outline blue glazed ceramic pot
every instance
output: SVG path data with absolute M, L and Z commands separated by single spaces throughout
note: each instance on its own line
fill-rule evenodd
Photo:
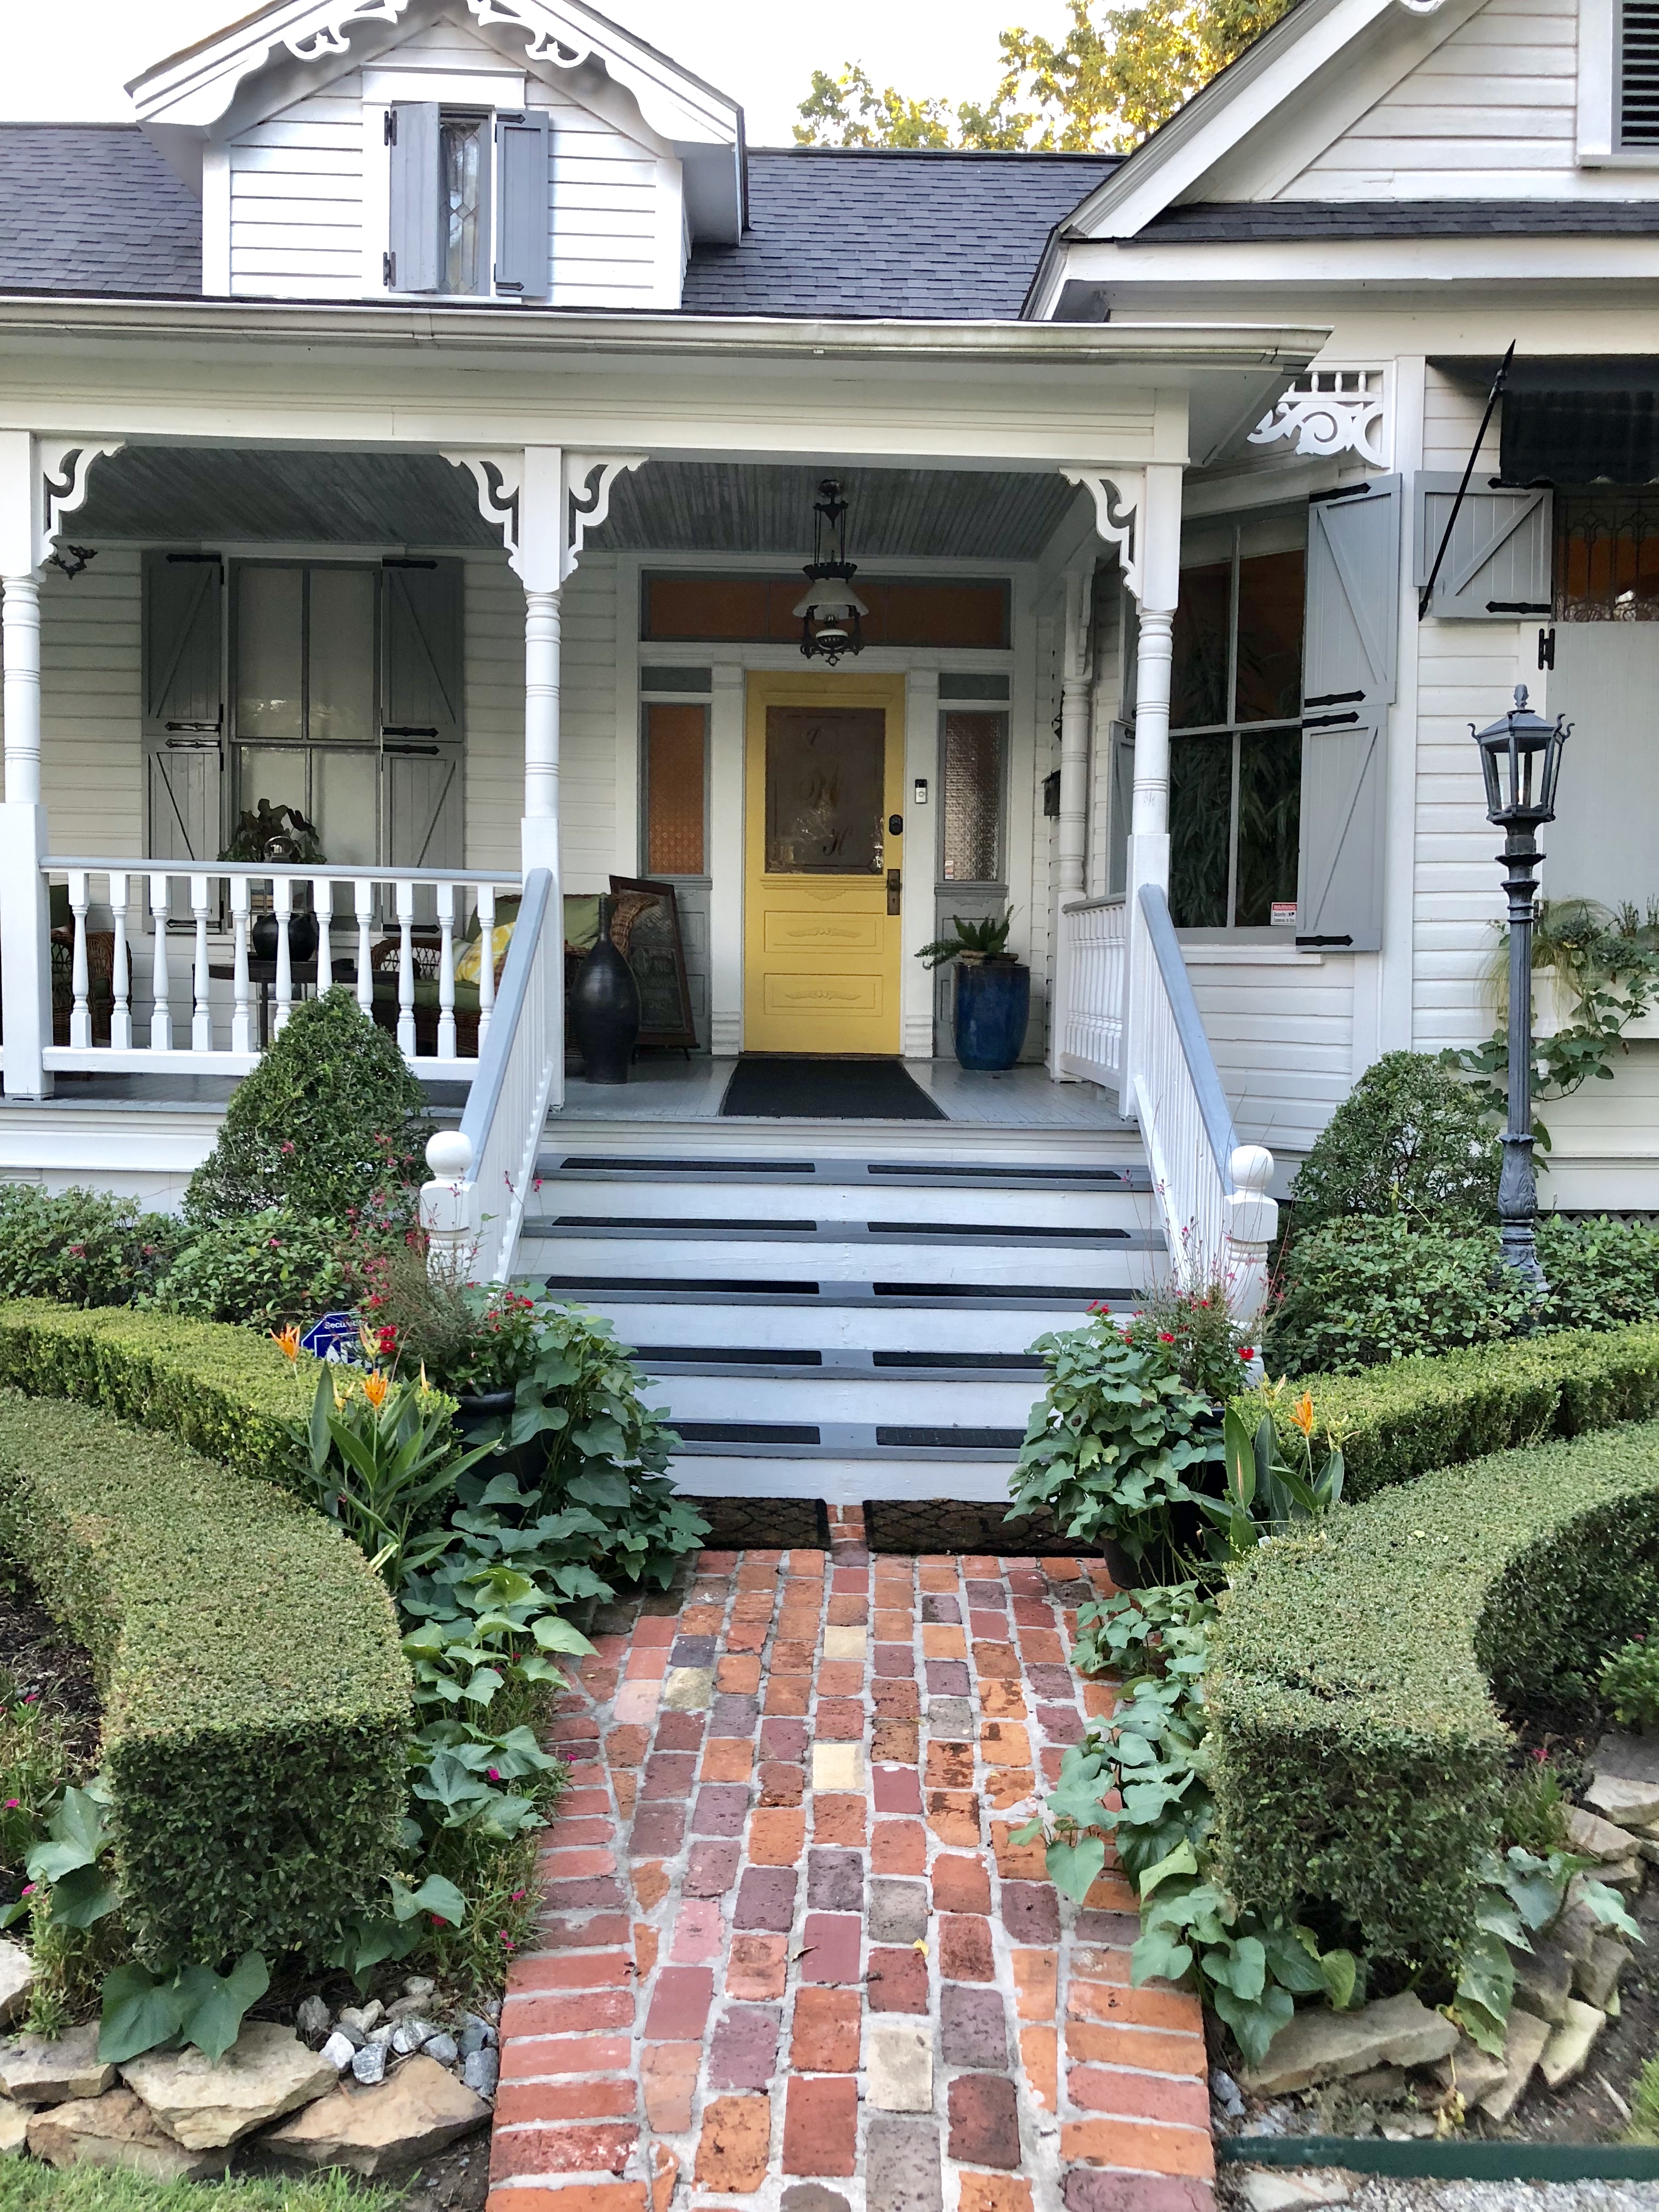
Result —
M 979 1072 L 1002 1072 L 1014 1066 L 1024 1040 L 1030 1012 L 1030 974 L 1028 966 L 1015 962 L 981 963 L 958 959 L 956 963 L 955 1048 L 959 1063 L 966 1069 Z

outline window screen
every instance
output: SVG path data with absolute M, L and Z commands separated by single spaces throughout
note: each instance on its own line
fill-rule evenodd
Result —
M 1006 717 L 1000 714 L 949 712 L 944 715 L 944 816 L 942 872 L 946 880 L 978 883 L 1000 881 L 1001 802 Z
M 700 876 L 705 872 L 705 770 L 707 709 L 696 705 L 659 703 L 646 707 L 647 869 L 653 876 Z

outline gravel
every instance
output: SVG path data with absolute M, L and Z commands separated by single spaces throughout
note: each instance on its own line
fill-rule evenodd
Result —
M 1659 2212 L 1659 2183 L 1587 2179 L 1560 2183 L 1412 2179 L 1392 2177 L 1355 2177 L 1350 2212 Z M 1238 2203 L 1235 2191 L 1225 2192 Z

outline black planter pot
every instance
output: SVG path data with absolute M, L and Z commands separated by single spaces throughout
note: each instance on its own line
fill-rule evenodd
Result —
M 289 926 L 289 957 L 294 963 L 307 963 L 314 957 L 319 943 L 319 927 L 316 915 L 308 912 L 292 915 Z M 276 960 L 278 948 L 278 931 L 276 917 L 272 913 L 262 913 L 253 919 L 251 941 L 252 957 L 262 960 Z
M 486 1434 L 505 1423 L 512 1413 L 515 1401 L 515 1389 L 510 1388 L 489 1393 L 458 1396 L 453 1423 L 469 1449 Z
M 586 1080 L 597 1084 L 625 1084 L 641 1025 L 641 1003 L 637 982 L 625 958 L 612 942 L 609 931 L 609 900 L 602 902 L 599 938 L 579 966 L 570 995 L 570 1024 L 582 1057 Z

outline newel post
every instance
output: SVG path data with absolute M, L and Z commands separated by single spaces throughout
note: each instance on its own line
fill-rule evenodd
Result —
M 1241 1145 L 1233 1151 L 1228 1166 L 1232 1188 L 1224 1201 L 1228 1301 L 1237 1322 L 1250 1323 L 1260 1315 L 1267 1299 L 1269 1254 L 1278 1232 L 1278 1205 L 1266 1189 L 1274 1167 L 1271 1152 L 1261 1146 Z
M 419 1201 L 421 1223 L 428 1240 L 429 1272 L 450 1277 L 469 1276 L 482 1224 L 476 1218 L 477 1188 L 471 1178 L 473 1145 L 460 1130 L 438 1132 L 428 1141 L 424 1152 L 433 1179 L 422 1187 Z

